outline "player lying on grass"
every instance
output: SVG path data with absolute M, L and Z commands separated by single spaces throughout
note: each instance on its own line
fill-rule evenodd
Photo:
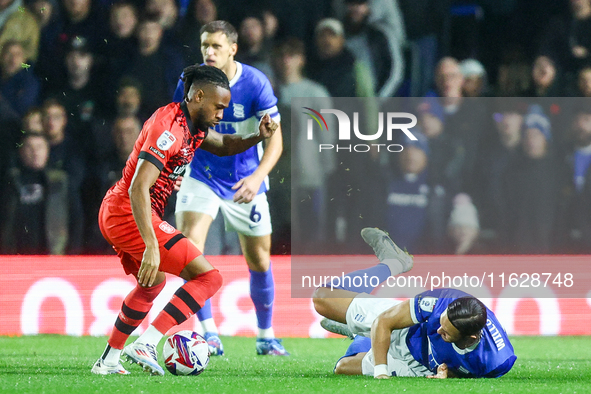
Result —
M 212 129 L 222 118 L 224 109 L 228 107 L 231 96 L 229 82 L 225 74 L 215 67 L 194 65 L 184 69 L 185 95 L 183 103 L 172 103 L 157 110 L 145 124 L 124 169 L 122 178 L 106 194 L 99 213 L 99 223 L 102 234 L 118 254 L 126 274 L 134 274 L 138 284 L 126 297 L 103 354 L 91 369 L 95 374 L 128 374 L 120 363 L 121 351 L 132 362 L 137 363 L 153 374 L 163 375 L 164 371 L 158 363 L 156 346 L 166 332 L 173 327 L 182 323 L 199 310 L 206 300 L 215 294 L 222 284 L 222 276 L 205 258 L 199 249 L 180 232 L 162 219 L 164 208 L 175 186 L 176 181 L 193 157 L 195 149 L 201 148 L 218 155 L 232 155 L 243 151 L 272 136 L 277 127 L 267 114 L 261 121 L 258 135 L 246 138 L 236 135 L 221 135 Z M 144 333 L 133 343 L 123 348 L 128 337 L 142 322 L 149 312 L 155 299 L 165 285 L 165 272 L 181 277 L 187 281 L 176 293 Z
M 409 300 L 403 302 L 375 297 L 369 294 L 373 288 L 343 288 L 332 290 L 326 287 L 316 289 L 314 296 L 314 305 L 317 312 L 326 318 L 322 322 L 323 327 L 330 331 L 355 338 L 345 354 L 336 364 L 334 373 L 350 375 L 368 375 L 380 379 L 386 379 L 392 376 L 423 376 L 435 378 L 466 377 L 500 377 L 511 369 L 516 359 L 513 348 L 503 328 L 493 313 L 482 302 L 466 293 L 453 289 L 438 289 L 421 293 Z M 409 271 L 413 265 L 413 257 L 398 248 L 382 230 L 367 227 L 361 231 L 362 237 L 373 249 L 381 263 L 369 269 L 356 271 L 346 276 L 378 276 L 382 283 L 389 276 Z

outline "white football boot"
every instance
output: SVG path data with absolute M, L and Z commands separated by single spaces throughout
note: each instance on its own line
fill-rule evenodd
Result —
M 120 362 L 116 366 L 111 366 L 105 365 L 103 360 L 100 357 L 93 366 L 91 370 L 92 373 L 102 375 L 119 374 L 126 375 L 131 373 L 124 369 Z
M 377 228 L 365 228 L 361 230 L 361 236 L 367 244 L 373 248 L 375 254 L 381 263 L 385 264 L 390 268 L 391 276 L 393 276 L 410 271 L 414 264 L 412 255 L 407 252 L 400 249 L 391 239 L 387 233 Z
M 158 356 L 157 351 L 154 345 L 134 342 L 123 348 L 123 353 L 127 358 L 130 363 L 136 363 L 143 367 L 144 371 L 147 371 L 154 375 L 164 376 L 164 369 L 158 364 Z

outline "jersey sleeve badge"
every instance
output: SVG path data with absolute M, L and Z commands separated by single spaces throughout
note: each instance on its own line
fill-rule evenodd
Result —
M 166 129 L 160 136 L 157 141 L 157 146 L 160 150 L 165 151 L 166 151 L 171 148 L 173 144 L 176 140 L 176 137 L 170 132 Z

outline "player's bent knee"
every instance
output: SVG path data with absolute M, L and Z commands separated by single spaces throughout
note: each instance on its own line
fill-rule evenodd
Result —
M 339 360 L 334 370 L 334 374 L 351 375 L 362 375 L 362 367 L 361 365 L 363 357 L 366 353 L 361 353 L 354 356 L 349 357 L 345 357 Z
M 313 302 L 315 310 L 322 316 L 326 316 L 326 313 L 329 308 L 328 301 L 326 297 L 326 288 L 317 288 L 313 294 Z
M 213 269 L 196 277 L 191 281 L 198 281 L 202 284 L 205 300 L 210 298 L 217 293 L 217 291 L 221 288 L 223 284 L 223 280 L 222 276 L 217 269 Z

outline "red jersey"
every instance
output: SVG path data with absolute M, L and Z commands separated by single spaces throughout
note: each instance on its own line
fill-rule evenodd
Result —
M 197 130 L 190 119 L 186 103 L 172 103 L 160 108 L 146 121 L 123 170 L 122 178 L 108 191 L 107 196 L 118 196 L 123 204 L 130 204 L 128 191 L 137 166 L 138 158 L 149 161 L 161 171 L 156 181 L 150 189 L 151 205 L 153 212 L 162 217 L 167 202 L 174 188 L 176 180 L 184 171 L 185 167 L 190 163 L 194 155 L 194 151 L 199 147 L 207 135 L 207 131 Z

